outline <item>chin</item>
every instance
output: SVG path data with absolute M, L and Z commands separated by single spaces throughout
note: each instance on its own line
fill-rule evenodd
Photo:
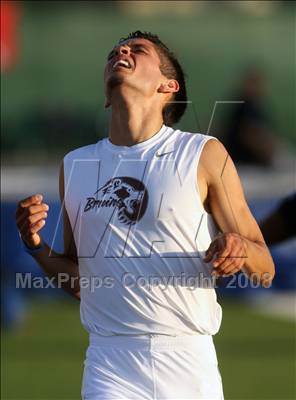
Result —
M 113 74 L 115 75 L 113 75 L 110 76 L 107 82 L 107 88 L 110 89 L 108 90 L 113 89 L 123 83 L 124 80 L 122 76 Z
M 115 73 L 115 74 L 110 75 L 107 81 L 106 85 L 107 89 L 109 92 L 118 87 L 122 85 L 125 85 L 126 87 L 135 88 L 138 86 L 136 85 L 135 84 L 135 79 L 131 79 L 130 80 L 129 75 L 119 73 Z

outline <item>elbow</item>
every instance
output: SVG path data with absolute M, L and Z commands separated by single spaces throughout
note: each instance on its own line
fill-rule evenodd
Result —
M 272 286 L 272 282 L 274 278 L 275 274 L 276 273 L 270 274 L 270 272 L 266 278 L 265 276 L 262 280 L 261 278 L 261 285 L 263 288 L 267 288 L 267 289 L 271 287 Z
M 272 258 L 270 262 L 269 268 L 264 271 L 261 275 L 260 283 L 263 288 L 270 288 L 272 284 L 272 282 L 275 276 L 275 268 Z
M 258 266 L 250 271 L 250 269 L 248 274 L 250 281 L 256 285 L 257 288 L 259 285 L 264 288 L 270 288 L 272 284 L 272 282 L 275 276 L 275 267 L 272 259 L 270 256 L 270 260 L 264 268 Z
M 275 267 L 273 259 L 270 253 L 268 248 L 265 243 L 259 243 L 262 247 L 263 252 L 264 256 L 261 260 L 262 264 L 261 268 L 258 268 L 258 273 L 260 270 L 260 285 L 264 288 L 270 288 L 272 284 L 273 280 L 275 276 Z

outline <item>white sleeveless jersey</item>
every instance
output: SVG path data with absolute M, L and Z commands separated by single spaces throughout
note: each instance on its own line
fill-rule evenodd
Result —
M 83 326 L 90 332 L 105 336 L 118 335 L 157 334 L 173 335 L 194 334 L 215 334 L 220 327 L 222 312 L 217 300 L 211 277 L 211 267 L 203 262 L 203 257 L 217 231 L 211 216 L 204 210 L 199 194 L 197 183 L 197 167 L 204 144 L 213 137 L 178 131 L 164 125 L 151 139 L 132 146 L 118 146 L 111 143 L 107 138 L 99 141 L 95 144 L 77 149 L 67 154 L 64 159 L 65 195 L 65 204 L 74 235 L 79 261 L 81 296 L 81 318 Z

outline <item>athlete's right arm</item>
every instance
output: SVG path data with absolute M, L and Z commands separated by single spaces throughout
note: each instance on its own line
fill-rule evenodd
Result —
M 78 263 L 76 247 L 73 239 L 73 235 L 68 215 L 64 205 L 64 173 L 62 164 L 60 171 L 60 178 L 59 182 L 61 203 L 62 204 L 64 221 L 64 251 L 62 254 L 56 252 L 45 243 L 41 250 L 32 255 L 44 271 L 50 278 L 54 277 L 54 283 L 63 289 L 79 300 L 80 300 L 79 274 L 78 267 Z M 48 205 L 43 202 L 43 195 L 37 194 L 20 201 L 17 207 L 16 216 L 17 226 L 21 236 L 27 247 L 34 249 L 38 248 L 42 241 L 39 231 L 44 227 L 47 216 Z

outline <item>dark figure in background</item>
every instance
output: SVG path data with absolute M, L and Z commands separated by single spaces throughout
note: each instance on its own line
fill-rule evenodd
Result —
M 239 163 L 260 165 L 268 167 L 272 165 L 274 150 L 273 138 L 270 134 L 270 121 L 264 110 L 265 88 L 265 79 L 263 73 L 257 69 L 253 68 L 248 70 L 244 77 L 240 88 L 235 97 L 235 100 L 244 102 L 231 105 L 231 111 L 226 117 L 223 129 L 223 142 L 228 151 L 235 162 Z
M 260 227 L 267 245 L 269 246 L 277 244 L 285 240 L 290 239 L 296 236 L 296 192 L 284 199 L 276 209 L 261 222 Z

